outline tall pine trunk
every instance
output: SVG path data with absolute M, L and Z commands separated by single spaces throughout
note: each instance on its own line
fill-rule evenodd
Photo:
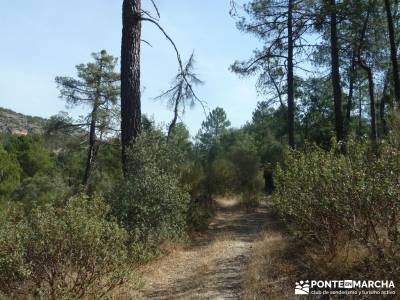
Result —
M 121 57 L 121 133 L 122 155 L 122 165 L 125 176 L 128 170 L 128 162 L 127 151 L 131 144 L 139 134 L 141 130 L 141 104 L 140 81 L 140 54 L 141 32 L 141 0 L 123 0 L 123 25 L 122 34 Z
M 330 38 L 331 50 L 331 71 L 333 90 L 334 105 L 335 117 L 335 126 L 336 136 L 338 141 L 343 141 L 345 137 L 344 134 L 343 122 L 342 109 L 342 96 L 340 75 L 339 68 L 339 55 L 338 42 L 337 27 L 336 0 L 330 0 L 330 7 L 331 11 L 330 22 L 330 30 L 331 34 Z
M 289 145 L 291 148 L 295 148 L 294 131 L 294 111 L 295 107 L 294 102 L 294 85 L 293 62 L 293 50 L 294 46 L 293 37 L 293 8 L 294 0 L 289 0 L 288 3 L 288 71 L 287 75 L 288 93 L 288 131 Z
M 373 77 L 372 68 L 362 61 L 361 57 L 361 53 L 369 21 L 370 11 L 368 11 L 363 26 L 360 36 L 360 40 L 358 52 L 358 62 L 359 66 L 367 72 L 368 86 L 370 102 L 371 129 L 370 134 L 372 140 L 375 141 L 377 138 L 376 114 L 375 106 L 374 83 Z
M 83 184 L 85 190 L 87 190 L 89 185 L 89 181 L 93 170 L 97 152 L 96 148 L 96 129 L 97 111 L 98 107 L 96 103 L 95 102 L 91 115 L 91 120 L 89 132 L 89 146 L 88 151 L 85 171 L 83 180 L 82 184 Z
M 382 135 L 386 135 L 387 133 L 387 129 L 386 116 L 385 110 L 386 104 L 388 97 L 387 92 L 388 94 L 389 83 L 390 77 L 390 73 L 391 72 L 387 71 L 385 76 L 384 85 L 381 98 L 379 107 L 380 107 L 379 113 L 380 117 L 381 129 L 381 133 Z
M 392 67 L 392 73 L 394 84 L 395 97 L 398 105 L 399 103 L 400 105 L 400 84 L 399 71 L 397 55 L 397 50 L 395 36 L 393 17 L 391 11 L 391 5 L 389 0 L 385 0 L 385 8 L 387 17 L 388 29 L 390 44 L 391 61 Z
M 369 91 L 370 105 L 371 126 L 371 133 L 370 131 L 371 138 L 374 142 L 377 138 L 377 134 L 376 117 L 375 101 L 374 88 L 374 82 L 373 78 L 372 69 L 364 64 L 361 64 L 361 67 L 367 72 L 368 84 Z
M 358 106 L 358 116 L 359 120 L 358 125 L 358 134 L 361 135 L 362 133 L 362 100 L 361 93 L 360 91 Z
M 356 55 L 356 51 L 357 50 L 353 49 L 352 54 L 351 64 L 349 78 L 349 91 L 347 99 L 346 112 L 346 129 L 347 135 L 350 131 L 351 113 L 351 112 L 353 105 L 354 84 L 355 79 L 355 75 Z

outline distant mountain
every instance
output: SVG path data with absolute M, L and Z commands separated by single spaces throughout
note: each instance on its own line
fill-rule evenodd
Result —
M 8 109 L 2 108 L 0 106 L 0 133 L 5 133 L 19 135 L 35 134 L 39 134 L 43 133 L 47 120 L 43 118 L 26 115 L 21 114 Z

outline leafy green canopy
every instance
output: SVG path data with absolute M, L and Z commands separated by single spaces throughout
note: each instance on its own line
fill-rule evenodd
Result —
M 1 144 L 0 145 L 0 203 L 8 199 L 15 190 L 20 184 L 21 169 L 17 159 L 14 155 L 10 154 L 5 150 Z

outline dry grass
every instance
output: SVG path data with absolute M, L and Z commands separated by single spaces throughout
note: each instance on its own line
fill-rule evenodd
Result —
M 218 269 L 217 263 L 223 258 L 232 256 L 237 251 L 234 237 L 229 233 L 222 233 L 216 237 L 204 246 L 198 246 L 172 249 L 169 254 L 155 261 L 151 262 L 140 268 L 145 284 L 140 291 L 132 292 L 129 299 L 147 299 L 150 294 L 159 299 L 190 299 L 198 294 L 204 295 L 211 294 L 216 291 L 208 290 L 207 285 L 216 273 Z M 190 283 L 187 279 L 190 278 Z
M 356 271 L 362 264 L 364 260 L 369 254 L 368 250 L 363 247 L 359 244 L 355 242 L 343 242 L 338 245 L 335 255 L 333 256 L 321 250 L 321 248 L 314 245 L 309 245 L 306 249 L 306 251 L 301 261 L 304 268 L 313 272 L 317 277 L 322 279 L 343 278 L 347 276 L 355 275 Z
M 244 293 L 243 298 L 251 300 L 258 299 L 294 299 L 292 279 L 295 269 L 286 256 L 288 247 L 287 240 L 281 232 L 273 231 L 266 231 L 258 242 L 254 246 L 252 256 L 250 262 L 244 275 Z
M 339 243 L 337 247 L 336 255 L 332 256 L 321 248 L 314 244 L 309 244 L 291 239 L 283 232 L 269 230 L 267 229 L 263 234 L 262 238 L 255 244 L 250 261 L 244 276 L 244 299 L 252 300 L 269 299 L 297 299 L 294 294 L 294 286 L 296 281 L 315 278 L 323 280 L 346 278 L 352 278 L 381 279 L 372 269 L 366 270 L 365 260 L 369 255 L 369 251 L 356 242 Z
M 215 267 L 215 262 L 217 257 L 223 256 L 230 251 L 232 251 L 232 236 L 229 234 L 221 234 L 205 246 L 191 248 L 186 245 L 174 246 L 168 247 L 168 254 L 141 267 L 139 272 L 144 275 L 144 279 L 147 287 L 156 286 L 162 287 L 173 286 L 173 283 L 181 278 L 182 280 L 190 276 L 192 281 L 191 284 L 195 285 L 201 283 L 204 279 Z M 137 296 L 134 292 L 133 296 Z M 141 299 L 139 295 L 136 297 Z

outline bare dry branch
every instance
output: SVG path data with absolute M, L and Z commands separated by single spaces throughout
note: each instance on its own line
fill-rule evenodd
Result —
M 154 0 L 150 0 L 157 14 L 158 18 L 160 18 L 160 15 L 159 10 Z
M 186 76 L 181 58 L 180 54 L 177 47 L 175 43 L 172 39 L 158 22 L 151 18 L 141 17 L 142 22 L 143 21 L 147 21 L 154 24 L 163 34 L 173 47 L 175 51 L 178 62 L 181 72 L 182 75 L 192 94 L 193 94 L 194 98 L 202 107 L 205 115 L 207 115 L 206 104 L 205 102 L 198 98 Z

